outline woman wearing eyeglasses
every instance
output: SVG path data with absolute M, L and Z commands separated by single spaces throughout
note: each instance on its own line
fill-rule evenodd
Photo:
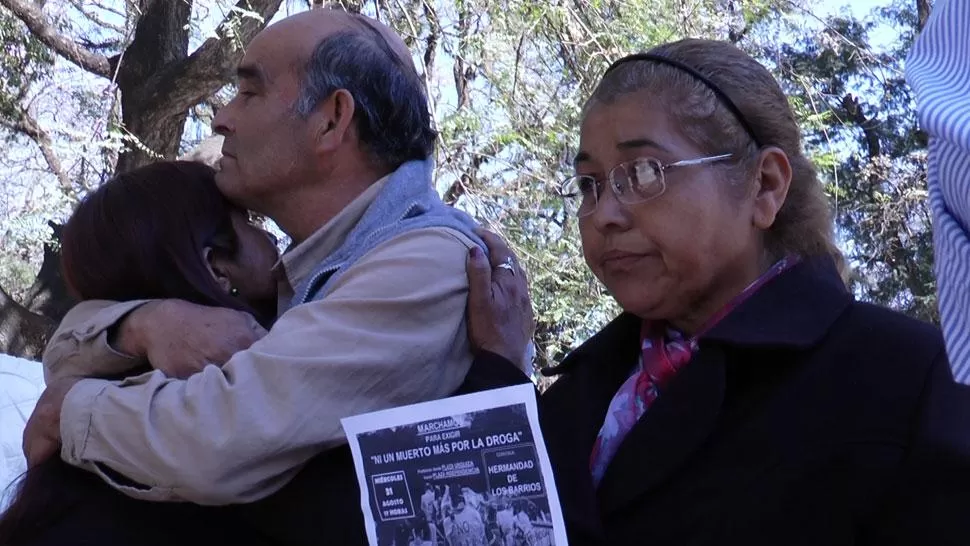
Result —
M 543 426 L 573 544 L 730 545 L 970 544 L 970 392 L 952 381 L 938 329 L 879 307 L 854 301 L 841 276 L 842 258 L 833 241 L 832 215 L 813 165 L 803 152 L 800 133 L 784 93 L 766 69 L 728 43 L 685 39 L 619 61 L 610 68 L 584 108 L 575 176 L 565 182 L 562 194 L 577 217 L 586 262 L 625 311 L 549 372 L 559 378 L 542 397 Z M 477 347 L 498 347 L 516 309 L 496 303 L 490 312 L 469 316 Z M 472 298 L 523 281 L 511 275 L 495 275 L 491 286 L 473 277 Z

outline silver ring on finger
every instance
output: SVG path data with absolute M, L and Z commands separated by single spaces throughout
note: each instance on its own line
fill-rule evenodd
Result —
M 507 270 L 514 276 L 516 275 L 514 262 L 511 257 L 507 257 L 504 262 L 497 265 L 497 267 L 503 269 Z

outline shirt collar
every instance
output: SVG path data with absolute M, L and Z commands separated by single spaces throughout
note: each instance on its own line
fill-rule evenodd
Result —
M 388 178 L 384 177 L 371 185 L 333 218 L 302 242 L 287 249 L 274 267 L 274 272 L 281 272 L 291 287 L 299 286 L 313 271 L 317 266 L 341 245 L 375 199 Z

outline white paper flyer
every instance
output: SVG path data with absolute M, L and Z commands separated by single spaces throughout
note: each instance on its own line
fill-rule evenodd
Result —
M 566 546 L 566 533 L 551 466 L 539 426 L 534 389 L 530 383 L 345 418 L 342 422 L 354 457 L 361 494 L 361 501 L 370 545 L 483 546 L 498 544 L 505 546 Z

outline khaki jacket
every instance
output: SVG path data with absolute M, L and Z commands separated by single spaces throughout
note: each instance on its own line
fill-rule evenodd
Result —
M 83 379 L 68 392 L 61 414 L 62 459 L 94 472 L 126 495 L 147 500 L 224 504 L 250 502 L 279 490 L 313 455 L 346 442 L 340 423 L 342 417 L 448 396 L 460 385 L 472 362 L 465 320 L 467 293 L 466 260 L 471 240 L 445 227 L 410 231 L 381 244 L 352 265 L 341 278 L 326 288 L 326 297 L 283 311 L 268 335 L 246 350 L 235 354 L 222 368 L 212 365 L 186 380 L 169 379 L 157 371 L 115 382 L 97 379 Z M 71 311 L 57 330 L 44 355 L 46 378 L 118 374 L 141 363 L 113 349 L 108 342 L 108 330 L 142 302 L 86 301 Z M 314 235 L 284 255 L 280 303 L 285 309 L 293 290 L 310 270 L 342 242 L 379 190 L 378 182 Z M 107 467 L 142 486 L 119 480 Z

